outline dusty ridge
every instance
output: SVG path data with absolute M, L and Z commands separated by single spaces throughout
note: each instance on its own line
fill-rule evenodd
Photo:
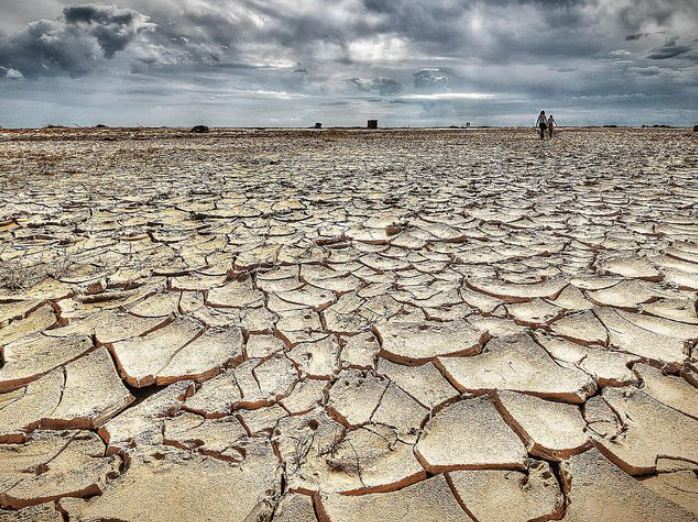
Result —
M 539 143 L 531 131 L 351 130 L 301 131 L 218 129 L 197 137 L 175 129 L 54 129 L 0 131 L 0 521 L 146 521 L 197 520 L 338 522 L 342 521 L 691 520 L 698 519 L 698 354 L 698 158 L 693 134 L 680 130 L 565 130 L 552 142 Z

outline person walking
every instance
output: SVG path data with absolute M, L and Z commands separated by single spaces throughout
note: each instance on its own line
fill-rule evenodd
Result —
M 545 136 L 545 132 L 547 128 L 547 122 L 546 115 L 543 109 L 540 113 L 536 122 L 536 125 L 538 128 L 539 135 L 541 140 L 543 140 Z
M 552 139 L 553 135 L 553 126 L 558 126 L 552 114 L 551 113 L 547 120 L 547 127 L 549 139 Z

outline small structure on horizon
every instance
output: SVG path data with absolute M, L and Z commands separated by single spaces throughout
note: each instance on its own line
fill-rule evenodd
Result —
M 314 124 L 314 128 L 317 129 L 322 129 L 322 124 L 321 122 L 317 122 Z
M 698 132 L 698 125 L 694 125 L 693 130 L 693 132 Z
M 367 128 L 370 129 L 377 129 L 378 127 L 378 120 L 368 120 L 367 124 Z
M 192 133 L 208 133 L 209 131 L 209 127 L 204 125 L 196 125 L 189 131 Z

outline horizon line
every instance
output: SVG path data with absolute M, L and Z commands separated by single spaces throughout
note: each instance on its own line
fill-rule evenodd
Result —
M 339 130 L 370 130 L 433 129 L 457 130 L 478 129 L 528 129 L 535 128 L 535 125 L 510 125 L 482 124 L 472 125 L 388 125 L 370 129 L 366 126 L 356 125 L 352 126 L 344 125 L 323 126 L 319 129 L 313 126 L 253 125 L 229 126 L 206 126 L 210 129 L 237 130 L 313 130 L 318 131 L 334 129 Z M 185 129 L 191 130 L 193 127 L 206 124 L 184 125 L 177 124 L 167 125 L 117 125 L 113 126 L 105 124 L 85 125 L 46 124 L 41 126 L 15 127 L 6 127 L 0 126 L 0 132 L 7 131 L 38 130 L 57 130 L 64 129 L 85 130 L 94 129 L 98 130 L 139 129 L 147 130 L 158 129 L 170 129 L 174 130 Z M 621 124 L 607 123 L 598 124 L 560 125 L 560 129 L 603 128 L 660 128 L 689 129 L 696 126 L 691 124 Z

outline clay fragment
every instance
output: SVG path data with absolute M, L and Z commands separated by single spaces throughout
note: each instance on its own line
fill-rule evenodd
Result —
M 522 469 L 526 468 L 527 454 L 522 442 L 501 417 L 490 399 L 485 396 L 473 399 L 462 400 L 439 411 L 424 427 L 424 433 L 417 444 L 415 451 L 418 458 L 427 471 L 434 473 L 464 469 Z
M 350 496 L 335 494 L 322 495 L 319 500 L 318 511 L 320 522 L 372 522 L 378 520 L 386 522 L 420 522 L 426 520 L 439 520 L 445 522 L 460 522 L 471 519 L 462 509 L 454 497 L 443 474 L 434 477 L 397 491 L 372 495 Z
M 510 390 L 572 403 L 581 403 L 595 392 L 596 386 L 590 376 L 580 370 L 562 367 L 555 363 L 543 348 L 526 335 L 492 340 L 481 354 L 471 357 L 440 357 L 438 361 L 451 382 L 457 385 L 461 391 L 482 392 L 493 390 Z
M 561 472 L 563 479 L 563 486 L 569 499 L 565 519 L 573 522 L 595 520 L 612 520 L 620 522 L 635 522 L 639 520 L 651 520 L 694 521 L 695 517 L 676 504 L 655 493 L 609 462 L 597 450 L 592 450 L 574 456 L 561 464 Z
M 461 502 L 477 520 L 486 520 L 494 522 L 505 522 L 537 520 L 557 520 L 564 514 L 564 499 L 556 479 L 548 463 L 543 461 L 530 460 L 527 472 L 495 470 L 459 471 L 449 473 L 448 477 Z
M 546 459 L 558 461 L 585 450 L 590 446 L 590 440 L 585 431 L 586 424 L 577 406 L 558 402 L 549 401 L 532 396 L 506 391 L 497 391 L 497 400 L 500 410 L 508 424 L 513 427 L 523 439 L 530 454 Z
M 485 337 L 485 333 L 474 329 L 464 321 L 444 323 L 412 322 L 400 322 L 396 321 L 377 325 L 374 330 L 381 343 L 381 355 L 395 362 L 406 364 L 415 363 L 423 363 L 442 355 L 471 355 L 479 352 L 482 343 Z
M 39 504 L 65 496 L 85 497 L 102 494 L 106 487 L 107 479 L 118 475 L 121 460 L 118 456 L 105 457 L 105 445 L 95 433 L 82 431 L 69 431 L 65 432 L 34 432 L 30 440 L 21 445 L 0 445 L 0 506 L 16 509 Z

